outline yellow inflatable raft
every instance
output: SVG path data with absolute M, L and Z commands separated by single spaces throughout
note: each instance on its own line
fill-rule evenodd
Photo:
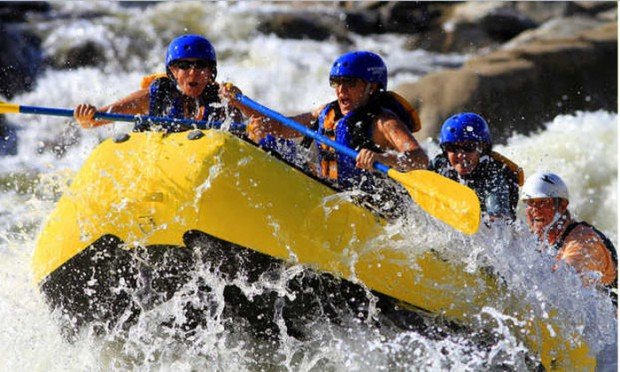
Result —
M 470 324 L 477 315 L 498 296 L 510 297 L 491 276 L 470 273 L 430 252 L 412 259 L 392 248 L 384 233 L 385 220 L 339 196 L 336 191 L 246 142 L 226 132 L 208 130 L 172 134 L 154 133 L 133 133 L 104 141 L 96 148 L 75 177 L 42 230 L 33 257 L 34 277 L 52 307 L 59 307 L 69 314 L 74 327 L 93 320 L 102 320 L 124 310 L 133 299 L 109 289 L 134 285 L 158 270 L 171 278 L 182 276 L 185 265 L 179 257 L 189 254 L 192 237 L 209 238 L 225 254 L 240 251 L 249 252 L 243 260 L 228 262 L 230 274 L 239 270 L 240 262 L 253 258 L 263 261 L 249 266 L 258 267 L 281 261 L 286 265 L 300 264 L 323 275 L 327 273 L 343 283 L 365 288 L 383 299 L 391 300 L 401 308 L 416 309 L 462 324 Z M 556 319 L 527 319 L 527 310 L 515 297 L 510 308 L 497 309 L 523 321 L 511 331 L 549 368 L 591 369 L 595 360 L 588 354 L 588 346 L 577 336 L 570 339 L 558 336 L 567 333 Z M 150 258 L 157 258 L 160 268 L 145 270 Z M 169 252 L 176 252 L 174 260 Z

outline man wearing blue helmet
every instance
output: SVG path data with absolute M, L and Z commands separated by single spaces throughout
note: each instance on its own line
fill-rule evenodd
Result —
M 245 107 L 234 101 L 230 101 L 230 105 L 225 106 L 221 105 L 221 97 L 232 95 L 239 90 L 230 84 L 219 84 L 215 82 L 217 72 L 216 53 L 210 42 L 202 36 L 189 34 L 177 37 L 168 46 L 166 56 L 166 73 L 152 80 L 149 85 L 112 104 L 99 108 L 86 104 L 79 104 L 74 111 L 74 117 L 81 126 L 85 128 L 103 125 L 109 122 L 104 120 L 95 120 L 94 116 L 97 111 L 123 114 L 140 115 L 213 121 L 221 121 L 230 116 L 235 122 L 241 118 L 240 111 L 246 111 Z M 177 124 L 161 128 L 168 132 L 176 132 L 191 129 Z M 151 130 L 150 122 L 136 124 L 135 131 Z
M 429 169 L 472 188 L 480 199 L 482 212 L 491 219 L 498 218 L 515 219 L 518 200 L 518 188 L 523 182 L 523 173 L 521 169 L 508 159 L 493 151 L 490 132 L 486 120 L 479 115 L 469 112 L 464 112 L 452 116 L 443 123 L 440 135 L 440 145 L 443 152 L 432 159 Z
M 320 107 L 312 112 L 299 115 L 293 119 L 346 146 L 359 152 L 357 159 L 353 160 L 336 152 L 329 146 L 317 144 L 318 154 L 318 161 L 314 169 L 317 175 L 341 189 L 359 189 L 371 193 L 375 192 L 375 175 L 370 173 L 374 162 L 380 162 L 401 171 L 427 168 L 428 158 L 411 133 L 420 129 L 420 123 L 417 114 L 406 101 L 394 93 L 387 91 L 387 68 L 380 56 L 369 51 L 355 51 L 340 56 L 332 65 L 329 80 L 330 84 L 335 90 L 336 100 Z M 300 137 L 299 133 L 267 118 L 253 120 L 249 127 L 249 137 L 258 142 L 269 135 L 287 138 Z

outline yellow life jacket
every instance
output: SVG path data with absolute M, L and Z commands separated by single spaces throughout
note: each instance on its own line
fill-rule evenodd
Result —
M 409 115 L 413 126 L 409 129 L 414 133 L 418 132 L 421 128 L 421 121 L 418 112 L 410 104 L 407 100 L 395 92 L 389 90 L 388 93 L 400 103 L 403 108 Z
M 338 173 L 335 149 L 320 142 L 319 147 L 325 155 L 320 158 L 320 177 L 334 181 L 338 180 Z M 335 139 L 335 127 L 337 123 L 336 116 L 336 111 L 332 108 L 327 111 L 322 125 L 324 129 L 323 135 L 334 141 Z
M 511 160 L 504 156 L 492 150 L 490 154 L 493 159 L 502 163 L 509 169 L 514 173 L 517 180 L 519 186 L 523 186 L 524 181 L 525 177 L 523 169 Z
M 153 81 L 159 78 L 166 77 L 168 75 L 164 72 L 157 72 L 159 73 L 154 73 L 143 77 L 140 84 L 140 89 L 145 89 L 149 87 Z

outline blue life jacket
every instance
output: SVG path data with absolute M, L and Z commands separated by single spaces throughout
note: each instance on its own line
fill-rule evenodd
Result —
M 301 160 L 298 156 L 298 151 L 297 144 L 293 141 L 288 139 L 282 138 L 277 138 L 270 134 L 268 134 L 259 141 L 258 145 L 264 150 L 268 152 L 273 153 L 279 154 L 284 161 L 298 166 L 303 167 Z
M 176 84 L 173 80 L 167 77 L 161 77 L 152 81 L 149 87 L 149 94 L 150 98 L 149 107 L 149 116 L 165 117 L 183 119 L 192 119 L 210 121 L 225 119 L 225 113 L 223 107 L 215 107 L 220 101 L 218 93 L 218 85 L 212 84 L 207 86 L 200 97 L 192 102 L 187 101 L 192 99 L 184 96 L 177 88 Z M 165 125 L 164 130 L 169 133 L 175 132 L 179 132 L 189 129 L 186 127 L 177 123 Z M 151 124 L 148 122 L 136 123 L 133 131 L 146 131 L 151 130 Z M 185 109 L 189 107 L 195 111 L 186 114 Z
M 326 105 L 318 117 L 318 133 L 357 151 L 363 148 L 378 152 L 382 151 L 372 142 L 372 120 L 367 115 L 359 114 L 362 110 L 353 111 L 343 116 L 340 111 L 337 100 Z M 339 154 L 332 148 L 324 144 L 317 143 L 319 176 L 335 183 L 343 189 L 350 189 L 356 186 L 361 187 L 364 179 L 372 183 L 370 179 L 370 172 L 357 168 L 355 159 Z M 372 184 L 367 187 L 372 188 Z
M 506 217 L 513 221 L 516 219 L 516 210 L 519 198 L 519 190 L 520 182 L 523 178 L 523 173 L 520 167 L 505 157 L 493 151 L 481 155 L 479 162 L 475 169 L 469 174 L 465 176 L 459 176 L 455 169 L 451 166 L 446 153 L 441 153 L 431 160 L 428 169 L 448 178 L 461 183 L 475 191 L 480 201 L 481 210 L 484 216 Z
M 384 110 L 392 111 L 413 133 L 420 129 L 420 122 L 417 113 L 403 98 L 392 92 L 380 92 L 365 105 L 343 116 L 336 101 L 327 104 L 321 112 L 318 118 L 318 133 L 327 137 L 356 151 L 367 149 L 379 153 L 383 151 L 373 142 L 372 135 L 373 124 L 379 114 Z M 340 155 L 331 147 L 317 143 L 318 151 L 318 162 L 319 176 L 335 183 L 343 189 L 360 189 L 366 192 L 372 193 L 375 187 L 374 174 L 366 170 L 355 167 L 356 160 L 345 155 Z

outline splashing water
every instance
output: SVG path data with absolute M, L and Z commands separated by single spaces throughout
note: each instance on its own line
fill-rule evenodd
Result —
M 115 329 L 102 336 L 89 327 L 77 336 L 77 342 L 68 343 L 62 338 L 56 313 L 52 315 L 31 278 L 30 262 L 38 231 L 82 163 L 101 140 L 132 128 L 127 124 L 116 124 L 88 131 L 79 130 L 66 119 L 31 116 L 15 116 L 7 118 L 19 128 L 20 145 L 16 156 L 2 158 L 0 174 L 0 359 L 5 370 L 48 370 L 53 371 L 103 369 L 175 370 L 218 369 L 251 370 L 275 369 L 292 370 L 479 370 L 501 365 L 518 371 L 532 367 L 522 344 L 506 330 L 514 317 L 502 312 L 502 297 L 479 314 L 479 319 L 492 320 L 494 345 L 482 347 L 471 337 L 445 329 L 443 338 L 419 331 L 403 331 L 390 324 L 376 329 L 354 315 L 343 312 L 341 325 L 316 320 L 303 340 L 288 335 L 281 313 L 270 314 L 280 326 L 275 342 L 257 339 L 243 329 L 242 323 L 231 327 L 224 314 L 223 301 L 226 282 L 213 267 L 197 265 L 191 273 L 191 280 L 170 300 L 145 309 L 129 329 Z M 253 33 L 255 17 L 245 22 L 238 20 L 258 10 L 243 1 L 232 8 L 218 4 L 168 3 L 146 8 L 140 22 L 134 22 L 137 10 L 119 8 L 115 3 L 97 4 L 111 14 L 103 26 L 89 23 L 46 26 L 55 30 L 45 45 L 52 50 L 64 44 L 62 35 L 105 35 L 104 43 L 113 49 L 111 62 L 102 68 L 83 68 L 67 71 L 49 70 L 39 78 L 34 91 L 14 98 L 19 104 L 70 108 L 83 101 L 102 106 L 137 89 L 141 76 L 160 69 L 166 41 L 183 31 L 201 32 L 213 37 L 218 50 L 220 79 L 234 81 L 246 94 L 282 112 L 300 112 L 328 101 L 331 94 L 326 78 L 333 57 L 344 50 L 335 43 L 283 39 Z M 596 353 L 616 343 L 616 311 L 604 296 L 591 288 L 583 288 L 577 273 L 565 266 L 552 274 L 553 255 L 536 250 L 536 243 L 522 222 L 512 227 L 494 226 L 472 237 L 463 237 L 413 206 L 409 217 L 387 225 L 380 240 L 401 236 L 395 248 L 413 257 L 432 248 L 471 272 L 486 267 L 500 276 L 511 291 L 525 300 L 536 317 L 550 316 L 550 309 L 558 309 L 557 316 L 570 328 L 583 335 Z M 538 133 L 511 136 L 506 145 L 495 149 L 523 167 L 527 175 L 537 170 L 550 170 L 560 174 L 570 187 L 572 215 L 594 224 L 617 244 L 617 114 L 599 111 L 558 116 Z M 374 38 L 352 37 L 354 47 L 377 50 L 384 55 L 392 71 L 398 71 L 414 58 L 421 65 L 419 73 L 404 71 L 389 77 L 392 85 L 412 81 L 447 61 L 459 64 L 467 56 L 448 56 L 402 49 L 402 38 L 394 34 Z M 249 298 L 265 293 L 289 294 L 284 283 L 301 272 L 301 266 L 289 266 L 253 282 L 238 276 L 234 282 Z M 185 305 L 200 298 L 211 305 L 201 328 L 190 334 L 181 329 Z M 70 12 L 88 6 L 84 3 L 63 3 L 58 10 Z M 429 155 L 439 152 L 436 143 L 422 142 Z M 207 27 L 201 19 L 210 15 L 216 20 Z M 201 293 L 203 283 L 208 283 L 212 291 Z M 148 41 L 142 47 L 134 44 L 141 37 Z M 274 234 L 279 234 L 280 226 L 273 225 Z M 169 28 L 169 16 L 177 17 Z
M 310 338 L 301 341 L 284 333 L 279 334 L 278 344 L 269 346 L 241 331 L 232 333 L 225 329 L 221 309 L 225 282 L 205 268 L 197 268 L 186 288 L 171 300 L 141 314 L 137 322 L 129 331 L 100 338 L 87 330 L 79 336 L 79 342 L 68 344 L 61 337 L 54 315 L 50 313 L 30 278 L 29 263 L 38 227 L 49 213 L 63 187 L 50 187 L 49 184 L 66 185 L 73 172 L 61 169 L 41 174 L 30 186 L 18 191 L 6 185 L 0 201 L 7 205 L 0 244 L 2 281 L 0 286 L 1 344 L 5 345 L 0 356 L 8 367 L 60 370 L 71 364 L 75 369 L 94 368 L 172 368 L 185 370 L 216 365 L 244 370 L 265 369 L 275 365 L 293 370 L 326 369 L 388 369 L 395 368 L 475 370 L 499 364 L 521 369 L 526 363 L 523 346 L 504 330 L 503 323 L 511 321 L 509 316 L 489 307 L 481 317 L 495 319 L 498 342 L 489 351 L 458 334 L 437 340 L 422 333 L 387 327 L 378 330 L 358 321 L 355 316 L 345 317 L 345 327 L 323 323 L 314 324 Z M 604 296 L 592 289 L 582 288 L 580 278 L 566 266 L 552 274 L 553 256 L 535 250 L 536 244 L 522 223 L 511 229 L 500 226 L 485 230 L 470 239 L 450 230 L 414 207 L 410 219 L 398 221 L 386 227 L 384 238 L 400 235 L 405 237 L 396 248 L 415 255 L 431 247 L 457 262 L 465 262 L 469 271 L 488 266 L 501 276 L 513 291 L 524 297 L 537 316 L 546 317 L 550 308 L 559 309 L 558 316 L 585 336 L 594 351 L 598 351 L 614 343 L 617 325 L 613 308 Z M 597 172 L 597 183 L 587 183 L 601 194 L 617 182 L 613 161 L 599 163 L 590 152 L 582 151 L 588 158 L 569 163 L 562 160 L 565 154 L 582 150 L 580 139 L 586 137 L 614 138 L 616 134 L 616 115 L 598 112 L 558 117 L 542 131 L 528 137 L 519 135 L 511 138 L 508 145 L 496 148 L 523 166 L 527 172 L 558 163 L 567 164 L 566 178 L 576 205 L 587 205 L 587 193 L 580 195 L 580 186 L 571 176 L 583 173 L 597 163 L 607 167 L 607 172 Z M 197 292 L 197 282 L 211 283 L 210 302 L 216 304 L 205 326 L 188 339 L 184 335 L 161 329 L 161 321 L 175 315 Z M 569 137 L 573 142 L 569 153 L 563 145 L 556 154 L 547 147 L 549 163 L 545 164 L 537 154 L 539 147 L 530 145 L 554 137 L 559 126 L 572 128 L 578 135 Z M 239 280 L 237 284 L 250 296 L 267 291 L 286 291 L 281 281 L 249 284 Z M 616 230 L 606 220 L 615 220 L 615 211 L 610 207 L 608 214 L 598 210 L 604 232 L 615 239 Z M 435 144 L 425 144 L 432 153 Z M 615 200 L 615 192 L 605 196 Z

